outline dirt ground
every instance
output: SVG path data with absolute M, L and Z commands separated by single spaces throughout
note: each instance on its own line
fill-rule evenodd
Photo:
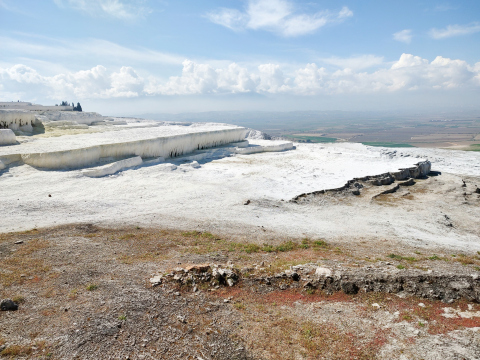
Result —
M 473 276 L 479 273 L 480 257 L 477 253 L 455 254 L 417 250 L 406 246 L 393 252 L 390 245 L 358 243 L 349 248 L 325 239 L 280 239 L 263 244 L 248 242 L 211 233 L 139 227 L 102 228 L 87 223 L 0 235 L 0 299 L 14 299 L 19 306 L 18 311 L 0 311 L 0 351 L 3 358 L 68 359 L 404 359 L 480 359 L 480 307 L 478 302 L 462 298 L 449 303 L 376 291 L 347 294 L 343 291 L 330 292 L 303 286 L 315 274 L 308 271 L 317 267 L 339 271 L 367 270 L 376 273 L 406 274 L 412 272 Z M 189 265 L 206 263 L 236 270 L 241 276 L 232 287 L 212 282 L 199 283 L 194 287 L 172 280 L 153 287 L 149 279 L 156 274 L 173 276 Z M 281 273 L 285 279 L 279 287 L 265 280 Z M 294 281 L 284 277 L 293 269 L 299 269 L 301 279 Z

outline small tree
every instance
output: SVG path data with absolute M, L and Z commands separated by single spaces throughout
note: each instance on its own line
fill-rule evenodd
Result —
M 82 112 L 82 108 L 79 102 L 78 102 L 76 107 L 73 109 L 76 111 Z

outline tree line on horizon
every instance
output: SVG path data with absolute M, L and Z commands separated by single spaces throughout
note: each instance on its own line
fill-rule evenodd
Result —
M 61 106 L 71 106 L 73 107 L 73 111 L 77 111 L 82 112 L 82 108 L 79 102 L 78 101 L 76 107 L 73 101 L 71 104 L 71 105 L 66 101 L 62 101 L 60 105 Z M 55 104 L 55 106 L 58 106 L 58 104 Z

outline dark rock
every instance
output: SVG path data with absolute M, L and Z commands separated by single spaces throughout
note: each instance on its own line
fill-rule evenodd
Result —
M 300 275 L 298 274 L 299 273 L 293 272 L 291 276 L 291 278 L 295 281 L 299 281 L 300 279 Z
M 402 182 L 399 183 L 400 186 L 411 186 L 415 184 L 415 182 L 413 178 L 410 178 L 409 180 Z
M 0 310 L 3 311 L 14 311 L 18 310 L 18 305 L 10 299 L 4 299 L 6 300 L 2 300 L 0 304 Z
M 243 204 L 245 205 L 249 205 L 250 204 L 250 200 L 248 200 Z
M 357 196 L 360 195 L 360 191 L 357 189 L 353 190 L 352 189 L 352 194 Z
M 358 286 L 353 282 L 342 282 L 341 285 L 342 291 L 346 294 L 357 294 L 359 290 Z

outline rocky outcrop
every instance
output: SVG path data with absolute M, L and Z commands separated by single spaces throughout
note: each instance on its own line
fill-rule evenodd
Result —
M 314 196 L 328 193 L 351 192 L 355 195 L 359 195 L 358 190 L 361 185 L 360 182 L 370 184 L 376 186 L 381 186 L 390 185 L 397 181 L 409 179 L 424 178 L 431 172 L 431 164 L 429 160 L 417 163 L 414 167 L 402 169 L 396 172 L 392 172 L 358 178 L 351 179 L 343 186 L 339 188 L 329 189 L 305 193 L 299 195 L 290 200 L 292 202 L 297 202 L 309 196 Z M 407 181 L 399 184 L 398 185 L 404 186 L 413 185 Z M 399 188 L 395 186 L 395 190 L 391 191 L 386 190 L 386 193 L 395 192 Z
M 178 268 L 168 274 L 155 276 L 150 279 L 152 286 L 172 284 L 189 287 L 196 291 L 199 284 L 206 284 L 207 288 L 214 289 L 220 286 L 234 286 L 238 283 L 244 286 L 264 287 L 265 291 L 284 290 L 289 288 L 321 290 L 329 294 L 341 291 L 350 295 L 362 292 L 379 292 L 396 294 L 402 297 L 413 296 L 433 300 L 440 300 L 446 303 L 450 303 L 458 299 L 480 302 L 480 276 L 477 272 L 472 274 L 458 273 L 446 273 L 416 270 L 402 270 L 392 267 L 384 269 L 373 269 L 368 266 L 360 269 L 345 271 L 334 270 L 311 263 L 292 267 L 288 270 L 271 275 L 263 273 L 255 274 L 253 268 L 246 268 L 240 271 L 230 266 L 223 267 L 219 265 L 201 264 L 183 268 Z
M 177 268 L 164 276 L 162 275 L 156 275 L 149 280 L 153 287 L 162 284 L 160 283 L 169 282 L 174 282 L 183 285 L 192 286 L 196 292 L 196 285 L 202 283 L 207 283 L 213 286 L 234 286 L 238 281 L 240 276 L 238 270 L 227 267 L 221 267 L 217 265 L 202 264 L 198 265 L 195 265 L 184 268 Z

